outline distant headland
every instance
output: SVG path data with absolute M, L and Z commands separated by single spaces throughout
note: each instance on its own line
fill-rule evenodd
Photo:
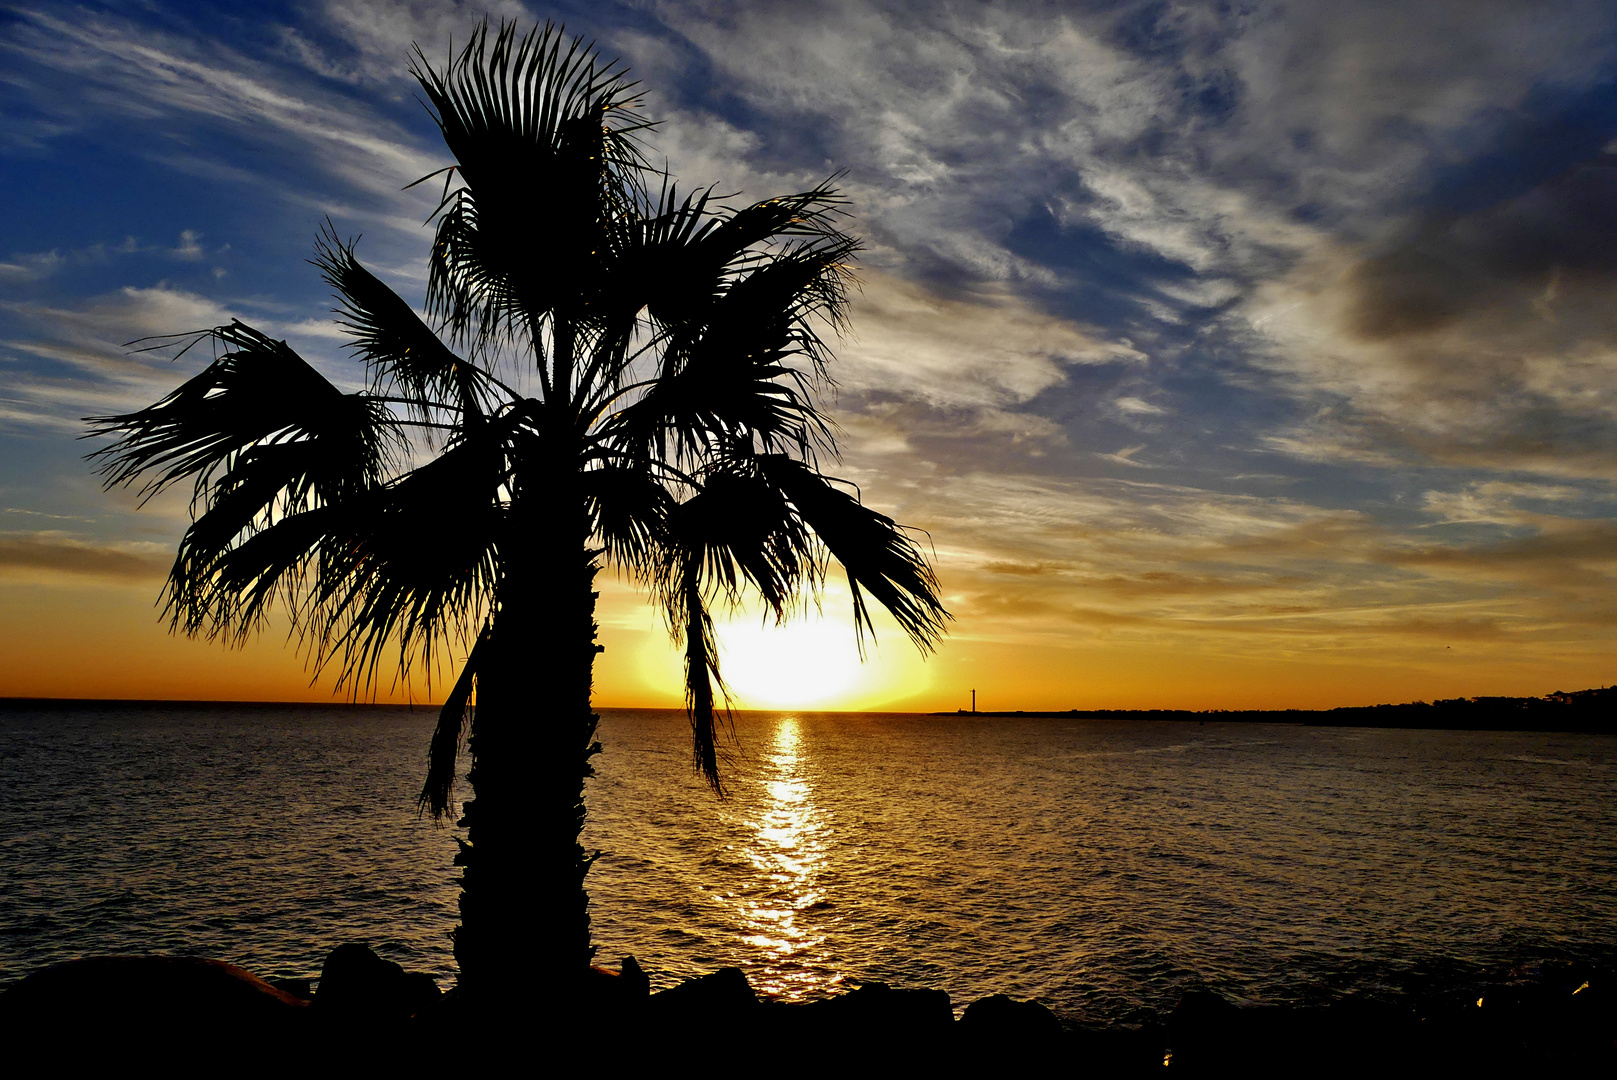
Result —
M 1338 708 L 1323 710 L 1283 709 L 1264 710 L 1074 709 L 1063 711 L 971 711 L 937 712 L 928 715 L 951 716 L 1151 720 L 1235 723 L 1281 723 L 1338 727 L 1369 727 L 1415 729 L 1617 733 L 1617 686 L 1569 692 L 1558 691 L 1542 697 L 1477 697 Z

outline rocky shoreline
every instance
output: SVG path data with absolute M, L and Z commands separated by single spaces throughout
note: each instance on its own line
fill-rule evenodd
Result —
M 1041 1004 L 997 995 L 969 1003 L 957 1020 L 947 992 L 867 983 L 834 998 L 789 1004 L 756 995 L 739 969 L 727 968 L 656 993 L 632 956 L 617 971 L 599 968 L 566 995 L 536 995 L 554 1014 L 542 1045 L 534 1017 L 505 1014 L 495 1026 L 454 991 L 442 993 L 430 976 L 409 973 L 360 944 L 348 944 L 328 955 L 316 994 L 307 980 L 265 980 L 228 963 L 189 957 L 105 957 L 70 961 L 33 973 L 0 994 L 0 1031 L 12 1046 L 40 1050 L 56 1065 L 81 1060 L 201 1062 L 232 1054 L 255 1071 L 308 1065 L 311 1053 L 335 1061 L 403 1066 L 452 1061 L 481 1053 L 549 1054 L 620 1063 L 674 1062 L 688 1053 L 716 1068 L 779 1061 L 792 1073 L 808 1066 L 877 1065 L 950 1073 L 1033 1065 L 1058 1073 L 1214 1075 L 1234 1070 L 1335 1075 L 1383 1069 L 1486 1074 L 1553 1068 L 1617 1070 L 1617 980 L 1612 973 L 1567 965 L 1540 978 L 1485 987 L 1476 999 L 1433 1001 L 1409 1007 L 1353 998 L 1318 1007 L 1241 1007 L 1208 991 L 1187 992 L 1167 1018 L 1138 1025 L 1094 1026 L 1062 1021 Z

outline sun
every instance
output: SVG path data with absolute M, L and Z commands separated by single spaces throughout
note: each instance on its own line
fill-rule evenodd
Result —
M 873 674 L 861 661 L 852 627 L 823 619 L 799 620 L 778 626 L 753 620 L 725 622 L 716 627 L 723 678 L 740 706 L 747 708 L 795 708 L 828 707 L 841 703 Z
M 827 583 L 822 611 L 811 604 L 780 625 L 751 606 L 742 606 L 717 616 L 714 628 L 719 648 L 719 666 L 734 708 L 765 710 L 876 710 L 912 701 L 931 687 L 938 665 L 919 654 L 888 613 L 873 605 L 875 638 L 866 637 L 866 655 L 862 662 L 852 621 L 841 614 L 852 606 L 840 583 Z M 638 630 L 637 641 L 618 652 L 616 639 L 605 655 L 607 665 L 620 656 L 626 663 L 600 670 L 597 684 L 604 694 L 655 700 L 659 708 L 680 704 L 684 697 L 684 649 L 671 641 L 664 623 L 624 587 L 609 583 L 603 590 L 603 610 L 628 612 L 622 622 Z M 606 632 L 614 620 L 602 619 Z

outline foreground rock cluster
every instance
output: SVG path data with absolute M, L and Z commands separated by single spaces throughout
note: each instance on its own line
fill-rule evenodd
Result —
M 551 1017 L 520 1015 L 489 1025 L 485 1011 L 358 944 L 341 946 L 327 958 L 316 995 L 305 980 L 265 981 L 233 965 L 197 958 L 117 957 L 75 960 L 37 972 L 0 994 L 0 1032 L 16 1061 L 37 1053 L 54 1065 L 99 1061 L 225 1064 L 255 1072 L 326 1064 L 402 1067 L 452 1063 L 483 1055 L 521 1055 L 533 1065 L 643 1066 L 683 1062 L 722 1072 L 767 1066 L 796 1074 L 810 1068 L 973 1074 L 1032 1066 L 1057 1075 L 1359 1074 L 1372 1069 L 1454 1074 L 1583 1069 L 1611 1076 L 1617 1068 L 1617 988 L 1611 974 L 1568 969 L 1552 979 L 1487 988 L 1476 1001 L 1434 1003 L 1416 1010 L 1354 999 L 1316 1008 L 1241 1008 L 1208 991 L 1187 993 L 1165 1021 L 1097 1028 L 1062 1022 L 1041 1004 L 996 995 L 969 1004 L 957 1020 L 946 992 L 867 983 L 837 997 L 792 1005 L 757 996 L 738 969 L 728 968 L 657 993 L 632 957 L 617 972 L 599 969 L 565 996 L 549 996 Z

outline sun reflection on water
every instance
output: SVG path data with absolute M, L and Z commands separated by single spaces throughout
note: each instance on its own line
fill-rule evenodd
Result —
M 782 717 L 777 724 L 773 745 L 760 771 L 761 795 L 751 815 L 747 855 L 757 872 L 760 887 L 755 894 L 742 900 L 743 942 L 759 952 L 755 989 L 790 1001 L 829 989 L 835 980 L 815 963 L 816 951 L 826 938 L 814 925 L 813 913 L 827 905 L 819 880 L 828 840 L 828 829 L 817 803 L 800 747 L 799 725 L 795 717 Z

